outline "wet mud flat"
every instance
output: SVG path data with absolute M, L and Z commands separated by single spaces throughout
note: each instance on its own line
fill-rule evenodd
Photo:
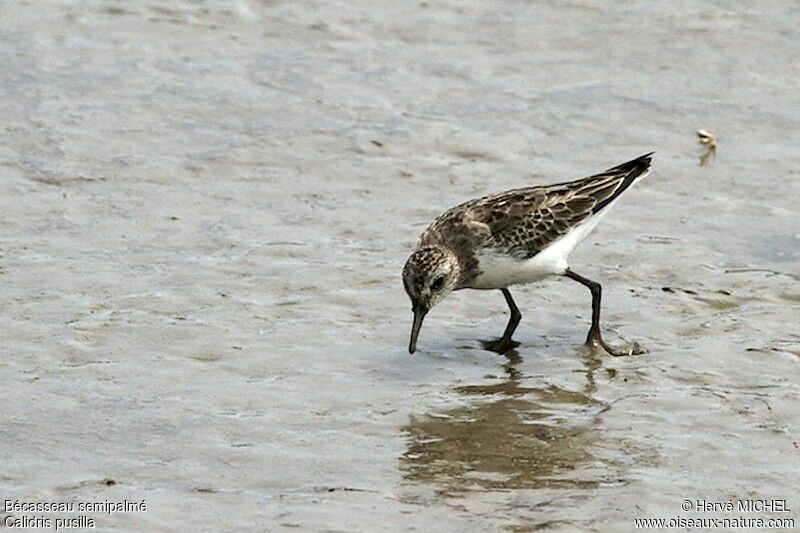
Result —
M 800 217 L 800 93 L 796 91 L 799 13 L 791 7 L 688 2 L 679 10 L 647 3 L 475 2 L 121 2 L 100 0 L 75 3 L 5 2 L 0 13 L 0 342 L 0 498 L 32 502 L 147 502 L 146 512 L 90 513 L 98 528 L 145 529 L 459 530 L 470 529 L 631 530 L 634 518 L 726 516 L 680 508 L 683 500 L 785 499 L 791 512 L 747 515 L 799 519 Z M 400 280 L 401 265 L 428 221 L 451 205 L 472 197 L 522 185 L 564 181 L 600 170 L 655 149 L 653 172 L 621 201 L 571 257 L 575 270 L 604 284 L 604 328 L 609 341 L 638 340 L 649 354 L 617 359 L 581 349 L 589 320 L 589 294 L 575 283 L 560 279 L 514 290 L 523 317 L 514 351 L 504 356 L 484 350 L 482 342 L 501 334 L 507 313 L 500 293 L 463 291 L 429 314 L 414 357 L 406 352 L 411 313 Z M 716 135 L 716 155 L 701 166 L 700 128 Z

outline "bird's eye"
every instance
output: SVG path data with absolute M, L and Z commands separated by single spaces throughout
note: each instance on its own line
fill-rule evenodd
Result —
M 436 277 L 432 284 L 431 283 L 431 288 L 436 291 L 437 291 L 443 288 L 445 280 L 445 276 L 443 275 L 439 275 L 441 276 Z

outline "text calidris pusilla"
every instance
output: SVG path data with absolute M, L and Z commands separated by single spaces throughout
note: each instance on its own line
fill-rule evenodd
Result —
M 574 272 L 568 265 L 568 255 L 591 231 L 624 191 L 649 173 L 652 152 L 593 176 L 566 183 L 520 188 L 468 201 L 450 209 L 435 219 L 422 235 L 416 249 L 408 259 L 403 270 L 404 287 L 411 300 L 414 316 L 409 348 L 410 354 L 415 352 L 419 332 L 424 318 L 431 308 L 456 289 L 500 289 L 510 309 L 510 318 L 502 337 L 491 344 L 490 349 L 503 353 L 517 345 L 511 338 L 522 317 L 508 289 L 510 285 L 534 282 L 550 276 L 565 276 L 588 287 L 592 296 L 592 321 L 586 342 L 594 347 L 601 347 L 614 356 L 644 353 L 638 342 L 623 349 L 612 348 L 602 338 L 599 323 L 601 296 L 601 285 Z

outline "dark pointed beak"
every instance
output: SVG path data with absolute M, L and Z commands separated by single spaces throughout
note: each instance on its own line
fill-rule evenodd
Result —
M 409 346 L 409 353 L 413 354 L 416 350 L 417 339 L 420 331 L 423 320 L 428 311 L 428 310 L 421 306 L 416 306 L 413 308 L 414 316 Z

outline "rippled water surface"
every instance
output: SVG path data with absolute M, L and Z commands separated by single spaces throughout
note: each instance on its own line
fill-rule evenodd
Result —
M 800 87 L 800 10 L 792 4 L 686 1 L 680 8 L 648 2 L 448 1 L 444 2 L 106 1 L 9 1 L 0 3 L 0 263 L 0 497 L 30 501 L 147 500 L 147 512 L 96 516 L 98 527 L 132 529 L 477 530 L 482 529 L 627 530 L 641 517 L 710 516 L 681 510 L 683 499 L 783 498 L 800 523 Z M 498 292 L 459 291 L 429 314 L 415 356 L 406 352 L 411 315 L 398 272 L 429 219 L 464 199 L 517 186 L 568 180 L 600 170 L 655 149 L 654 171 L 622 200 L 571 259 L 574 270 L 604 284 L 604 326 L 610 341 L 637 340 L 650 350 L 644 357 L 614 358 L 582 350 L 590 313 L 588 290 L 566 279 L 513 290 L 523 315 L 517 349 L 503 357 L 483 349 L 483 342 L 503 332 L 506 305 Z M 700 167 L 699 128 L 717 135 L 717 157 Z

